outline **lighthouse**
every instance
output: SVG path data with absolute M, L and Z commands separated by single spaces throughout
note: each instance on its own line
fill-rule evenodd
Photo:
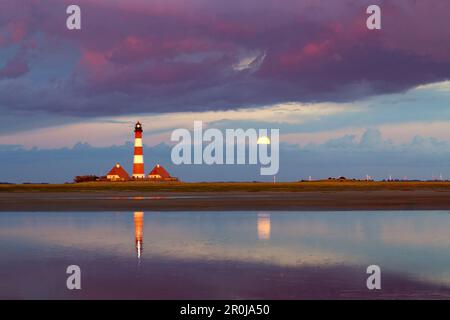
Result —
M 133 172 L 132 177 L 136 179 L 141 179 L 145 178 L 144 165 L 143 155 L 142 132 L 143 132 L 141 123 L 137 122 L 135 126 L 135 131 L 134 129 L 135 136 L 134 153 Z

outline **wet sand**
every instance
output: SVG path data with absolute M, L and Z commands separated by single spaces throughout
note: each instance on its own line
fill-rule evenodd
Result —
M 139 192 L 117 191 L 82 192 L 42 192 L 0 193 L 0 211 L 134 211 L 138 210 L 147 211 L 242 211 L 246 210 L 269 211 L 362 210 L 450 210 L 450 190 L 430 190 L 384 190 L 362 191 L 330 191 L 298 192 Z

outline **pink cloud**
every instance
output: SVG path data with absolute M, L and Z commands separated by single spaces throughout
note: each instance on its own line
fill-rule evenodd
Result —
M 282 66 L 289 68 L 303 64 L 308 65 L 312 61 L 310 60 L 319 59 L 325 55 L 330 54 L 333 44 L 331 40 L 324 40 L 318 43 L 314 42 L 308 43 L 304 46 L 302 48 L 296 49 L 290 52 L 283 53 L 280 57 L 280 61 Z
M 96 52 L 89 50 L 84 50 L 82 56 L 81 61 L 86 64 L 90 66 L 96 67 L 101 66 L 107 63 L 107 60 L 104 53 L 102 52 Z
M 16 43 L 19 42 L 24 39 L 27 33 L 26 26 L 27 25 L 23 22 L 14 22 L 9 24 L 8 28 L 11 40 Z

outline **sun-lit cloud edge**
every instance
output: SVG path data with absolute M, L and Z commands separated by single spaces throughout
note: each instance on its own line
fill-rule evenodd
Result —
M 264 107 L 221 111 L 191 112 L 184 112 L 157 114 L 132 114 L 124 116 L 94 118 L 57 126 L 53 126 L 0 135 L 0 144 L 11 145 L 21 145 L 27 148 L 37 147 L 43 149 L 70 147 L 80 142 L 88 143 L 93 146 L 100 147 L 119 145 L 132 140 L 132 130 L 134 123 L 138 120 L 144 124 L 145 144 L 151 147 L 160 143 L 170 143 L 170 133 L 177 128 L 184 128 L 192 130 L 194 121 L 202 120 L 205 129 L 209 127 L 231 126 L 237 128 L 244 124 L 252 126 L 263 126 L 281 129 L 281 142 L 305 145 L 312 143 L 321 143 L 334 137 L 352 134 L 360 137 L 367 128 L 375 127 L 387 138 L 399 143 L 405 143 L 417 135 L 426 136 L 447 140 L 450 135 L 450 121 L 441 112 L 449 98 L 450 80 L 432 84 L 419 86 L 404 93 L 385 95 L 348 103 L 306 103 L 291 102 L 276 104 Z M 435 119 L 421 119 L 419 114 L 416 119 L 386 119 L 386 114 L 403 112 L 409 116 L 407 103 L 411 100 L 424 105 L 432 97 L 438 99 Z M 381 113 L 383 117 L 376 125 L 368 124 L 366 120 Z M 399 101 L 406 106 L 397 107 Z M 333 124 L 330 129 L 326 124 Z M 427 105 L 431 110 L 433 106 Z

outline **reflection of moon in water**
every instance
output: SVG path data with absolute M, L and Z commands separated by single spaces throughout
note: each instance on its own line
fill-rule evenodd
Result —
M 259 213 L 258 216 L 257 220 L 258 238 L 260 240 L 270 240 L 271 226 L 270 214 Z
M 137 253 L 137 257 L 140 258 L 142 253 L 143 245 L 143 223 L 144 213 L 142 212 L 135 212 L 134 214 L 135 234 L 135 244 Z

